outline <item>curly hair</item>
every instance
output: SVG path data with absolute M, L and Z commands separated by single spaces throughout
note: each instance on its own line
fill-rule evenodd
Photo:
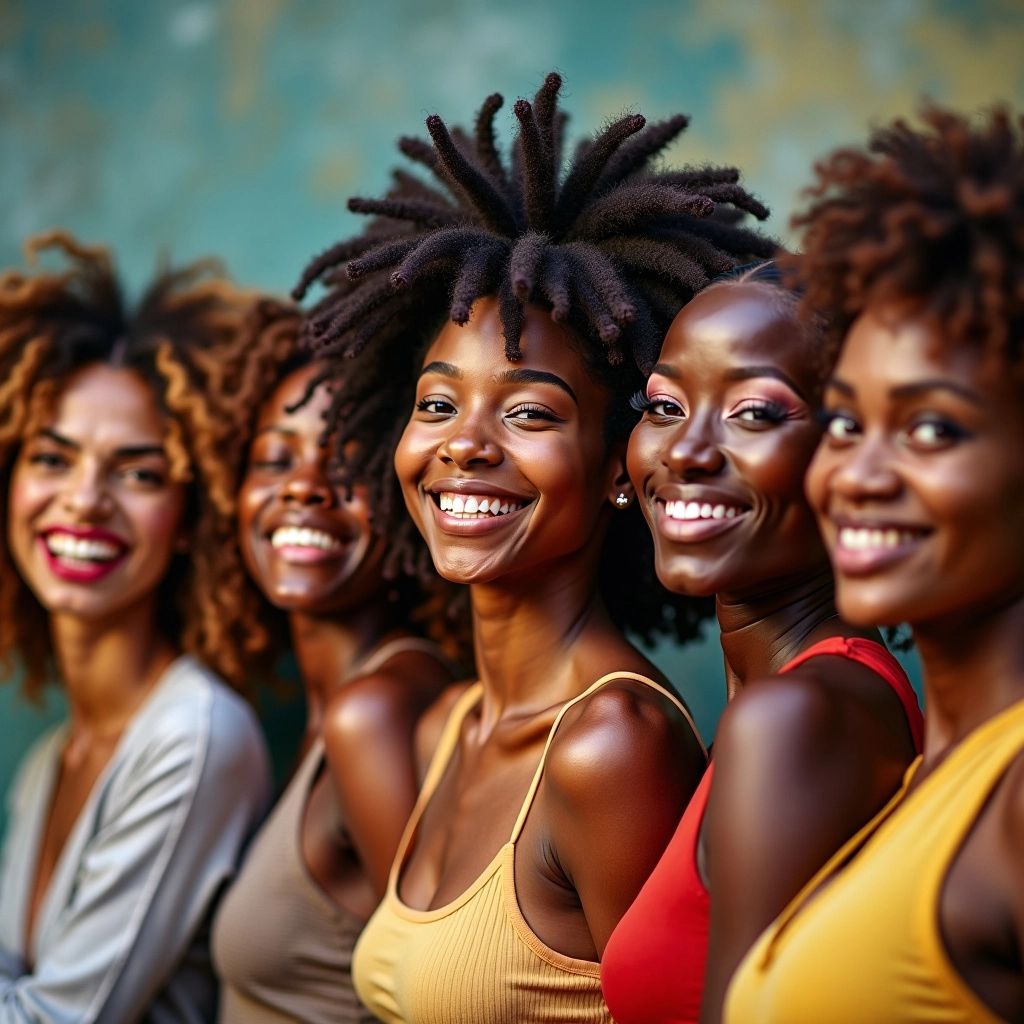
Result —
M 112 261 L 105 250 L 80 244 L 67 233 L 56 231 L 30 238 L 25 249 L 30 264 L 43 250 L 56 250 L 71 266 L 59 272 L 8 270 L 0 275 L 0 493 L 5 506 L 11 471 L 22 442 L 43 425 L 69 375 L 89 364 L 102 363 L 135 371 L 148 383 L 167 421 L 165 444 L 173 479 L 188 484 L 187 519 L 190 530 L 190 552 L 176 556 L 159 592 L 159 623 L 169 637 L 234 683 L 242 683 L 245 650 L 265 642 L 254 604 L 245 598 L 244 574 L 234 537 L 234 473 L 238 447 L 223 354 L 239 344 L 240 329 L 252 298 L 223 279 L 216 264 L 200 263 L 159 274 L 132 311 L 126 306 Z M 16 660 L 22 663 L 26 695 L 36 697 L 53 668 L 46 613 L 14 568 L 5 538 L 0 538 L 0 661 L 9 675 Z
M 518 361 L 525 305 L 540 306 L 568 327 L 592 375 L 607 387 L 612 398 L 606 430 L 610 442 L 624 440 L 637 419 L 628 402 L 656 360 L 665 330 L 681 306 L 720 272 L 774 250 L 774 242 L 741 223 L 747 214 L 763 220 L 768 211 L 740 185 L 736 168 L 709 166 L 654 171 L 652 162 L 689 124 L 683 114 L 649 126 L 639 113 L 622 117 L 578 145 L 566 172 L 561 173 L 567 116 L 557 108 L 561 77 L 551 72 L 531 102 L 519 98 L 513 109 L 519 127 L 507 163 L 499 152 L 493 121 L 504 100 L 496 93 L 484 100 L 472 133 L 448 128 L 437 114 L 425 120 L 430 139 L 401 138 L 399 150 L 434 176 L 430 183 L 401 169 L 393 171 L 393 185 L 383 199 L 352 198 L 348 209 L 373 217 L 364 233 L 329 249 L 309 263 L 293 295 L 300 299 L 318 279 L 329 291 L 310 311 L 306 337 L 340 383 L 330 413 L 339 426 L 339 444 L 357 440 L 354 473 L 376 482 L 376 503 L 392 523 L 393 553 L 422 575 L 433 571 L 422 549 L 414 547 L 390 461 L 412 402 L 420 359 L 447 319 L 464 325 L 477 298 L 497 296 L 507 359 Z M 602 593 L 616 622 L 649 640 L 657 634 L 693 637 L 707 608 L 663 592 L 654 577 L 651 539 L 636 507 L 613 518 L 600 572 Z M 345 370 L 356 359 L 358 371 Z
M 241 333 L 243 341 L 226 359 L 224 366 L 226 376 L 232 383 L 231 405 L 236 414 L 236 435 L 240 440 L 235 492 L 241 487 L 246 470 L 247 457 L 261 409 L 283 378 L 314 361 L 314 355 L 300 344 L 304 322 L 302 312 L 294 304 L 263 296 L 251 306 Z M 471 642 L 468 626 L 468 610 L 461 592 L 435 574 L 426 580 L 404 573 L 400 564 L 388 572 L 389 596 L 397 620 L 417 627 L 440 646 L 455 665 L 469 665 Z M 259 607 L 266 642 L 254 651 L 253 670 L 265 670 L 288 645 L 286 615 L 270 603 L 246 573 L 246 585 L 252 592 L 251 600 Z M 376 533 L 387 537 L 386 524 L 371 511 L 371 524 Z M 325 430 L 324 443 L 330 443 Z
M 869 305 L 908 300 L 935 315 L 943 325 L 944 345 L 971 344 L 1018 366 L 1024 343 L 1024 119 L 998 107 L 975 121 L 933 104 L 922 109 L 920 130 L 901 118 L 873 132 L 865 149 L 847 148 L 836 151 L 816 166 L 816 183 L 807 190 L 813 201 L 792 223 L 803 232 L 803 254 L 791 269 L 804 287 L 804 308 L 827 315 L 832 349 L 836 351 L 851 324 Z

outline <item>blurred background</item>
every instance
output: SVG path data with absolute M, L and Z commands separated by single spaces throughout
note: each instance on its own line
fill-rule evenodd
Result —
M 435 111 L 456 122 L 467 122 L 485 95 L 497 89 L 507 97 L 500 121 L 511 134 L 513 99 L 532 94 L 549 69 L 562 71 L 574 135 L 629 110 L 657 119 L 681 110 L 694 116 L 690 130 L 668 155 L 670 161 L 738 164 L 748 185 L 774 210 L 770 228 L 783 240 L 814 160 L 838 144 L 861 140 L 870 123 L 912 111 L 927 96 L 969 110 L 1003 99 L 1021 108 L 1024 97 L 1024 4 L 1021 0 L 592 0 L 292 0 L 0 0 L 0 190 L 9 208 L 0 222 L 0 266 L 19 263 L 24 236 L 56 225 L 68 228 L 84 241 L 110 244 L 130 287 L 142 286 L 160 255 L 181 261 L 214 254 L 243 283 L 285 293 L 308 258 L 357 226 L 344 204 L 350 194 L 377 195 L 385 185 L 398 134 L 423 133 L 423 118 Z M 724 699 L 719 646 L 714 639 L 685 651 L 659 650 L 656 657 L 684 693 L 709 739 Z M 0 680 L 0 792 L 6 791 L 15 763 L 35 735 L 62 712 L 57 691 L 41 709 L 24 705 L 13 680 Z M 279 755 L 301 710 L 279 697 L 267 715 Z

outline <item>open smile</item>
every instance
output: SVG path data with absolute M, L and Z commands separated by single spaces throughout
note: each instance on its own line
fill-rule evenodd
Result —
M 38 536 L 38 541 L 49 569 L 59 578 L 66 581 L 84 583 L 94 583 L 113 572 L 127 556 L 131 548 L 123 539 L 109 531 L 98 528 L 54 527 L 42 531 Z
M 276 555 L 287 563 L 299 565 L 317 564 L 341 558 L 348 547 L 346 540 L 335 534 L 319 528 L 297 525 L 283 525 L 274 529 L 267 538 Z
M 732 529 L 744 520 L 750 508 L 715 496 L 704 500 L 677 498 L 655 495 L 653 501 L 657 531 L 667 540 L 678 543 L 698 543 L 718 536 Z
M 837 572 L 849 576 L 867 576 L 886 568 L 914 553 L 931 532 L 924 528 L 899 524 L 887 524 L 881 523 L 861 524 L 845 523 L 834 523 L 835 535 L 835 545 L 832 553 L 834 566 Z
M 484 483 L 473 481 L 446 481 L 426 489 L 425 494 L 434 510 L 434 517 L 443 532 L 463 536 L 476 536 L 506 525 L 536 499 L 497 488 L 489 489 Z

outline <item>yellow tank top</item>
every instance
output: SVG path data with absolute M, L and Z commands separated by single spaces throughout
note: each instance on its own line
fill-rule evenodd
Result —
M 599 963 L 569 957 L 548 947 L 533 933 L 518 906 L 514 878 L 515 846 L 538 787 L 552 739 L 567 710 L 612 679 L 631 679 L 648 685 L 672 700 L 694 726 L 679 699 L 646 677 L 623 671 L 606 675 L 561 708 L 551 728 L 538 765 L 508 841 L 466 891 L 447 905 L 427 911 L 411 909 L 398 898 L 398 882 L 422 814 L 446 769 L 456 745 L 464 717 L 480 699 L 482 687 L 478 684 L 466 691 L 451 713 L 396 856 L 385 897 L 360 938 L 354 952 L 353 977 L 359 999 L 386 1024 L 608 1024 L 613 1022 L 601 995 Z
M 908 769 L 902 789 L 878 815 L 843 847 L 764 933 L 738 968 L 727 993 L 724 1022 L 733 1024 L 998 1024 L 998 1019 L 967 986 L 949 960 L 938 927 L 940 891 L 947 871 L 991 792 L 1024 747 L 1024 704 L 1022 700 L 971 732 L 917 789 L 904 796 L 920 759 Z M 809 899 L 827 881 L 826 890 Z

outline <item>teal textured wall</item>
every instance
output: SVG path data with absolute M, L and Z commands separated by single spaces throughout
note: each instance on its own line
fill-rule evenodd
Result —
M 25 235 L 58 224 L 87 240 L 112 244 L 129 283 L 141 285 L 161 253 L 183 260 L 215 253 L 239 279 L 277 291 L 288 290 L 306 259 L 355 225 L 343 202 L 353 191 L 372 195 L 382 190 L 397 134 L 421 131 L 424 117 L 435 110 L 455 120 L 466 120 L 486 93 L 498 88 L 508 100 L 532 92 L 549 68 L 561 70 L 576 131 L 588 130 L 628 108 L 657 118 L 682 109 L 693 115 L 693 127 L 670 155 L 672 160 L 734 162 L 745 169 L 747 181 L 776 212 L 771 223 L 781 238 L 813 159 L 835 144 L 861 138 L 869 121 L 909 111 L 924 94 L 970 109 L 1003 98 L 1024 101 L 1024 7 L 1016 0 L 733 0 L 579 0 L 575 2 L 474 0 L 184 0 L 0 0 L 0 188 L 7 210 L 0 222 L 0 266 L 16 262 Z M 686 653 L 659 652 L 710 735 L 721 706 L 720 654 L 714 641 Z M 45 715 L 23 707 L 11 685 L 0 688 L 0 790 L 5 790 L 18 755 L 59 708 L 58 699 Z

